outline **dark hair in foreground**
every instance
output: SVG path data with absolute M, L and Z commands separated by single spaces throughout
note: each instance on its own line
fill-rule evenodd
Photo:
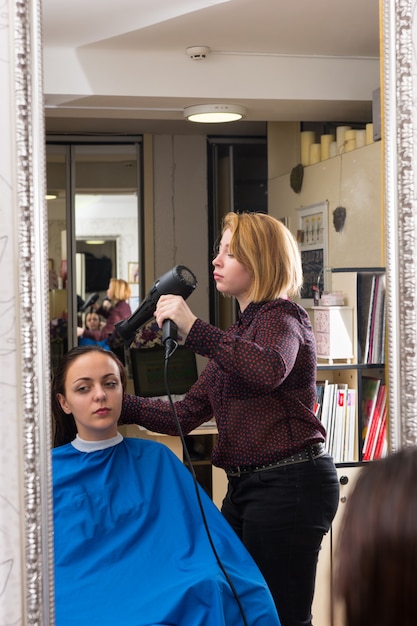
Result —
M 92 352 L 98 352 L 103 354 L 114 360 L 119 369 L 123 391 L 125 391 L 127 382 L 126 370 L 116 355 L 112 352 L 105 350 L 100 347 L 95 345 L 79 347 L 74 348 L 64 355 L 57 368 L 52 382 L 51 399 L 52 414 L 54 421 L 54 448 L 70 442 L 75 438 L 77 431 L 76 425 L 73 416 L 65 413 L 62 409 L 57 396 L 61 394 L 65 396 L 65 383 L 68 369 L 79 356 Z
M 372 462 L 361 470 L 356 484 L 347 502 L 338 546 L 335 588 L 337 598 L 342 600 L 345 608 L 346 624 L 350 626 L 415 626 L 417 618 L 417 594 L 416 590 L 417 566 L 417 446 L 404 448 L 384 459 Z

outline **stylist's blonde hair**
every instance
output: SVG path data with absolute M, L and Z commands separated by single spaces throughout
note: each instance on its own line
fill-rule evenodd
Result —
M 294 296 L 299 295 L 303 280 L 302 267 L 300 253 L 296 242 L 290 231 L 283 223 L 269 215 L 261 213 L 245 213 L 239 214 L 232 212 L 226 214 L 223 220 L 222 235 L 228 228 L 232 233 L 229 248 L 230 253 L 252 273 L 253 282 L 247 296 L 254 302 L 271 301 L 282 295 Z
M 131 290 L 129 285 L 124 279 L 110 278 L 109 289 L 111 299 L 117 301 L 124 301 L 130 298 Z

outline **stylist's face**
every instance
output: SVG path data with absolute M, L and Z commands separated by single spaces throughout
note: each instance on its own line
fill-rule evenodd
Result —
M 107 292 L 106 291 L 107 296 L 110 300 L 113 299 L 114 293 L 114 281 L 111 280 L 108 287 Z
M 73 415 L 77 428 L 79 436 L 83 439 L 91 441 L 107 439 L 117 435 L 117 424 L 121 412 L 123 392 L 118 366 L 108 355 L 98 352 L 89 352 L 80 356 L 72 363 L 68 369 L 65 382 L 65 395 L 59 394 L 58 399 L 64 412 Z
M 214 270 L 213 275 L 216 282 L 217 290 L 221 293 L 236 297 L 242 310 L 246 304 L 246 295 L 252 283 L 252 278 L 251 274 L 241 262 L 237 261 L 229 251 L 229 245 L 232 234 L 229 228 L 224 233 L 221 240 L 218 253 L 213 262 Z

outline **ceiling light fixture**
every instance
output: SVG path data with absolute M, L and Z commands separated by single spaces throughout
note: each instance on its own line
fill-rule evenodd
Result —
M 106 242 L 104 240 L 96 239 L 90 239 L 92 240 L 87 240 L 84 242 L 88 245 L 102 245 Z
M 246 114 L 246 110 L 243 106 L 230 104 L 206 104 L 202 105 L 198 105 L 184 108 L 184 115 L 189 121 L 201 123 L 221 123 L 235 121 L 242 119 Z

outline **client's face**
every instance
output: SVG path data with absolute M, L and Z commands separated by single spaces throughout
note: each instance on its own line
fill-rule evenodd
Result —
M 86 316 L 86 327 L 90 330 L 99 330 L 100 328 L 100 319 L 98 315 L 94 313 L 91 313 Z
M 119 369 L 116 363 L 109 355 L 93 351 L 78 356 L 76 360 L 68 368 L 65 381 L 65 396 L 60 394 L 58 398 L 64 412 L 73 415 L 77 428 L 79 436 L 83 439 L 91 441 L 111 438 L 117 434 L 117 424 L 121 412 L 123 392 Z

